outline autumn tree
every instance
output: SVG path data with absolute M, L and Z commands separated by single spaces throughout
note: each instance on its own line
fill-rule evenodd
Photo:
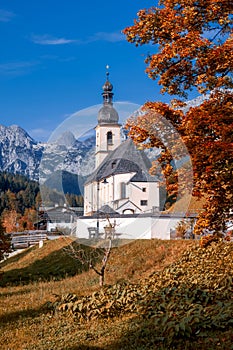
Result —
M 225 229 L 227 221 L 231 218 L 233 191 L 233 165 L 232 158 L 233 132 L 233 95 L 232 91 L 233 83 L 232 79 L 233 63 L 233 4 L 232 0 L 161 0 L 159 6 L 139 11 L 133 25 L 124 29 L 127 40 L 137 46 L 141 45 L 150 44 L 150 51 L 154 44 L 154 53 L 149 53 L 145 60 L 146 66 L 146 72 L 151 79 L 156 80 L 162 87 L 161 92 L 170 94 L 179 99 L 174 99 L 170 105 L 159 102 L 148 102 L 143 107 L 144 115 L 132 118 L 128 122 L 129 133 L 135 142 L 145 147 L 160 147 L 162 151 L 158 160 L 167 179 L 171 176 L 175 179 L 177 175 L 177 171 L 172 164 L 172 154 L 176 153 L 177 157 L 182 158 L 182 153 L 174 142 L 169 142 L 169 147 L 163 143 L 155 128 L 162 116 L 179 134 L 188 150 L 193 166 L 193 173 L 188 175 L 193 177 L 192 195 L 199 197 L 205 196 L 206 201 L 205 210 L 199 216 L 195 231 L 199 233 L 206 228 L 216 231 Z M 206 94 L 206 99 L 200 105 L 188 109 L 183 108 L 191 90 Z M 177 183 L 174 181 L 169 185 L 174 192 L 178 190 Z M 152 172 L 156 172 L 157 165 L 153 163 Z M 172 140 L 173 132 L 168 137 Z
M 23 215 L 18 219 L 18 223 L 19 225 L 18 230 L 19 232 L 27 230 L 32 230 L 35 228 L 34 225 L 38 220 L 38 211 L 34 209 L 30 208 L 32 209 L 25 209 L 24 215 Z
M 15 210 L 9 210 L 5 209 L 2 214 L 2 221 L 7 233 L 16 232 L 18 229 L 18 220 L 20 216 Z
M 5 254 L 7 254 L 10 250 L 10 239 L 8 235 L 6 235 L 6 231 L 5 228 L 2 223 L 1 218 L 0 221 L 0 261 L 4 258 Z

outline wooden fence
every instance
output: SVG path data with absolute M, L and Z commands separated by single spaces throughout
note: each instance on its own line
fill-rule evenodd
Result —
M 26 248 L 39 243 L 41 241 L 48 240 L 47 233 L 41 233 L 43 232 L 37 233 L 28 233 L 22 232 L 24 233 L 12 233 L 11 236 L 11 243 L 12 249 L 19 249 Z

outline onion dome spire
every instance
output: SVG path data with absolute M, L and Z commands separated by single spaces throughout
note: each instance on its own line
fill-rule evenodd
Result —
M 103 103 L 106 104 L 112 104 L 112 100 L 114 93 L 112 92 L 113 88 L 113 85 L 110 83 L 109 78 L 109 65 L 107 65 L 106 68 L 107 69 L 106 74 L 106 81 L 102 88 L 103 90 L 102 97 L 103 95 Z
M 110 83 L 109 78 L 109 67 L 107 64 L 106 69 L 107 69 L 106 74 L 106 81 L 102 87 L 103 91 L 102 95 L 103 97 L 103 107 L 99 110 L 98 115 L 98 124 L 118 124 L 119 118 L 119 116 L 116 110 L 114 109 L 112 100 L 114 95 L 112 91 L 114 86 Z

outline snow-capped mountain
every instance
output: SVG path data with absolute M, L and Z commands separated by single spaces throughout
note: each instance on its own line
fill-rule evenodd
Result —
M 33 180 L 40 180 L 40 184 L 46 182 L 55 171 L 59 172 L 64 171 L 85 177 L 93 172 L 95 165 L 95 130 L 91 129 L 84 135 L 77 140 L 71 131 L 66 131 L 52 142 L 44 143 L 39 143 L 32 139 L 25 130 L 18 126 L 14 125 L 7 127 L 0 124 L 0 171 L 15 173 L 24 175 Z M 202 95 L 193 100 L 188 101 L 184 109 L 185 113 L 191 107 L 199 106 L 204 100 L 208 99 L 209 95 Z M 127 137 L 127 132 L 122 125 L 121 135 L 122 141 Z M 153 153 L 148 152 L 149 158 L 153 158 L 158 154 L 158 150 L 153 150 Z
M 77 174 L 86 174 L 91 172 L 94 167 L 94 156 L 93 158 L 95 141 L 94 131 L 80 141 L 75 139 L 74 135 L 68 131 L 64 132 L 57 140 L 52 143 L 38 143 L 29 136 L 27 132 L 18 126 L 14 125 L 7 127 L 0 124 L 0 171 L 4 171 L 24 175 L 33 180 L 39 181 L 42 183 L 47 180 L 55 171 L 62 170 Z M 85 165 L 82 169 L 82 164 Z
M 43 146 L 35 141 L 29 136 L 25 130 L 18 126 L 14 125 L 7 127 L 0 125 L 0 171 L 3 171 L 25 175 L 31 179 L 37 180 L 39 172 L 38 171 L 40 162 L 42 155 L 43 150 Z
M 58 140 L 52 143 L 47 143 L 44 147 L 43 155 L 41 161 L 40 165 L 39 172 L 40 183 L 47 181 L 51 174 L 52 174 L 56 171 L 60 171 L 62 170 L 79 175 L 84 176 L 90 174 L 94 170 L 95 164 L 94 152 L 95 148 L 95 137 L 94 135 L 82 140 L 83 141 L 76 140 L 71 132 L 69 132 L 69 136 L 67 139 L 68 133 L 63 138 L 63 134 Z M 71 142 L 69 141 L 74 140 Z

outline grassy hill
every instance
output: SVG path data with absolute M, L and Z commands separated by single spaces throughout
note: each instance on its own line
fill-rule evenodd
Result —
M 114 248 L 111 254 L 106 273 L 106 287 L 100 291 L 98 284 L 98 275 L 72 258 L 66 248 L 70 241 L 66 238 L 61 238 L 55 241 L 47 241 L 43 248 L 33 247 L 1 264 L 2 278 L 0 282 L 0 337 L 1 349 L 46 349 L 70 350 L 79 349 L 167 349 L 232 349 L 232 331 L 233 307 L 232 303 L 233 257 L 233 243 L 215 243 L 206 249 L 200 248 L 196 241 L 165 241 L 155 240 L 135 241 L 119 248 Z M 84 247 L 86 254 L 90 253 L 88 247 Z

